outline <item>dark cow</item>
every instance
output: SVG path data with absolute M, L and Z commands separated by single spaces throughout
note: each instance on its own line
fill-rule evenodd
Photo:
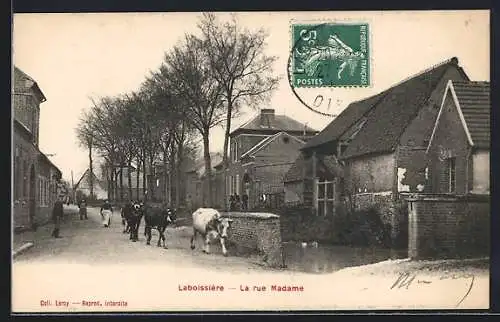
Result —
M 127 203 L 122 207 L 121 212 L 122 224 L 124 227 L 123 233 L 129 233 L 130 231 L 130 227 L 128 223 L 128 219 L 132 216 L 133 206 L 134 203 L 132 201 L 128 203 Z
M 222 247 L 222 252 L 224 256 L 227 256 L 227 251 L 225 242 L 228 237 L 231 225 L 233 220 L 229 218 L 223 218 L 217 210 L 212 208 L 200 208 L 192 214 L 193 222 L 193 235 L 191 239 L 191 249 L 195 250 L 195 242 L 198 232 L 204 239 L 204 247 L 203 252 L 209 253 L 210 242 L 214 240 L 219 240 Z
M 150 245 L 151 237 L 152 239 L 151 230 L 155 227 L 159 233 L 159 237 L 157 245 L 159 248 L 161 245 L 161 241 L 163 241 L 163 247 L 167 249 L 166 242 L 165 231 L 168 225 L 175 223 L 176 219 L 176 213 L 175 209 L 168 207 L 156 207 L 149 205 L 144 205 L 143 209 L 145 224 L 145 229 L 144 233 L 147 237 L 147 245 Z
M 122 209 L 122 217 L 124 220 L 125 228 L 124 233 L 130 233 L 130 239 L 134 242 L 138 241 L 138 232 L 141 221 L 143 214 L 142 204 L 138 202 L 132 202 L 126 204 Z

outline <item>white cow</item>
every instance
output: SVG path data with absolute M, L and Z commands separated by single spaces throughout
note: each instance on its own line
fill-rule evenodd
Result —
M 227 257 L 227 251 L 225 241 L 227 239 L 232 220 L 228 218 L 223 218 L 217 210 L 212 208 L 199 208 L 192 214 L 193 222 L 193 235 L 191 239 L 191 249 L 195 250 L 195 242 L 198 232 L 204 239 L 204 252 L 209 253 L 210 242 L 216 240 L 220 240 L 223 255 Z

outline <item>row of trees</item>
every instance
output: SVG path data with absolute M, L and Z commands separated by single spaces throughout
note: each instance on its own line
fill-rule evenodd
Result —
M 172 48 L 165 53 L 164 59 L 159 68 L 148 75 L 140 88 L 135 92 L 92 100 L 92 107 L 84 113 L 76 130 L 79 143 L 89 151 L 89 169 L 93 172 L 93 151 L 97 152 L 102 159 L 101 169 L 107 181 L 110 198 L 117 197 L 123 200 L 123 169 L 135 166 L 137 177 L 141 169 L 143 177 L 142 197 L 148 195 L 146 191 L 147 174 L 154 175 L 155 163 L 163 163 L 163 173 L 171 175 L 175 180 L 171 184 L 176 192 L 174 199 L 177 206 L 181 201 L 180 191 L 182 166 L 189 157 L 196 153 L 200 136 L 203 143 L 202 147 L 206 176 L 211 178 L 210 131 L 216 126 L 225 126 L 225 137 L 223 151 L 223 167 L 228 166 L 229 133 L 232 119 L 238 115 L 242 106 L 257 107 L 268 100 L 280 81 L 273 73 L 273 67 L 276 57 L 265 54 L 267 34 L 263 29 L 252 31 L 241 27 L 234 14 L 228 22 L 220 22 L 213 13 L 204 13 L 198 24 L 199 35 L 187 34 Z M 132 176 L 127 170 L 128 194 L 132 197 Z M 207 190 L 211 191 L 211 180 L 207 180 Z M 206 200 L 205 204 L 210 205 L 212 200 Z M 92 194 L 93 182 L 89 182 Z

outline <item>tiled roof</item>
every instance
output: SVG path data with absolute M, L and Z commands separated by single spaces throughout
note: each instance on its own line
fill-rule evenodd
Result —
M 470 135 L 475 146 L 479 147 L 490 148 L 490 111 L 491 107 L 490 96 L 490 86 L 489 82 L 459 82 L 453 81 L 452 84 L 455 92 Z
M 248 130 L 252 131 L 273 132 L 279 131 L 290 132 L 303 132 L 304 130 L 309 134 L 313 134 L 318 132 L 318 131 L 304 124 L 285 115 L 273 115 L 275 116 L 262 124 L 261 119 L 261 115 L 259 114 L 230 133 L 234 134 L 241 131 Z
M 458 66 L 458 61 L 455 57 L 426 70 L 384 91 L 379 94 L 351 104 L 329 125 L 319 134 L 315 138 L 310 140 L 303 149 L 316 147 L 336 140 L 362 117 L 366 116 L 366 121 L 361 129 L 352 140 L 343 155 L 343 159 L 372 153 L 392 151 L 397 146 L 400 137 L 408 125 L 414 118 L 420 109 L 427 101 L 448 68 L 456 68 L 465 80 L 468 80 L 467 74 Z
M 386 93 L 384 92 L 359 101 L 357 101 L 352 103 L 341 113 L 324 129 L 317 135 L 311 138 L 302 149 L 303 150 L 317 147 L 336 140 L 347 130 L 372 108 L 381 98 Z

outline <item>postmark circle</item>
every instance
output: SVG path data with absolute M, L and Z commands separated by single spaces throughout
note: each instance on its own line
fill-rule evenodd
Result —
M 369 87 L 369 62 L 367 24 L 340 24 L 322 23 L 320 24 L 295 24 L 291 25 L 292 41 L 292 46 L 287 63 L 287 75 L 290 88 L 299 102 L 312 111 L 324 116 L 333 117 L 338 115 L 332 112 L 339 109 L 344 103 L 338 94 L 351 87 Z M 358 47 L 352 45 L 356 39 L 352 36 L 360 35 Z M 299 59 L 301 64 L 301 68 L 297 68 Z M 351 46 L 341 39 L 350 41 Z M 294 29 L 297 25 L 299 29 Z M 297 74 L 302 75 L 297 78 Z

